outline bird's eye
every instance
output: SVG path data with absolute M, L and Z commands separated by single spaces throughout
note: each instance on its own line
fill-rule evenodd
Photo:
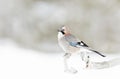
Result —
M 65 30 L 64 29 L 60 30 L 64 32 Z

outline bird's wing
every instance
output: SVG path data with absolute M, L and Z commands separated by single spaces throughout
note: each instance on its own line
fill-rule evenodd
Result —
M 66 35 L 65 34 L 65 38 L 67 42 L 78 42 L 79 41 L 74 35 L 70 34 Z
M 80 42 L 69 42 L 70 45 L 76 47 L 90 47 L 82 41 Z
M 67 35 L 65 36 L 66 42 L 67 40 L 69 44 L 74 47 L 88 47 L 88 45 L 84 43 L 84 42 L 79 40 L 74 36 L 70 34 L 71 35 Z
M 106 56 L 97 51 L 93 50 L 85 43 L 84 42 L 77 39 L 76 38 L 76 37 L 72 35 L 69 35 L 65 37 L 66 41 L 70 44 L 68 45 L 78 48 L 80 47 L 85 48 L 85 49 L 98 54 L 103 57 L 104 57 Z

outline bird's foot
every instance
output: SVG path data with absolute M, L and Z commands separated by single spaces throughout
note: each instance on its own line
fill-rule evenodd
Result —
M 64 71 L 68 73 L 76 74 L 78 71 L 75 69 L 71 67 L 70 69 L 65 69 Z

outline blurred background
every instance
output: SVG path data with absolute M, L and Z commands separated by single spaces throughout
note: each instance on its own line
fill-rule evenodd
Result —
M 47 52 L 51 52 L 53 53 L 62 51 L 62 49 L 58 46 L 57 39 L 57 30 L 60 26 L 65 25 L 67 25 L 78 38 L 86 43 L 93 48 L 99 51 L 107 53 L 118 53 L 120 48 L 120 36 L 119 38 L 120 30 L 120 0 L 0 0 L 0 39 L 5 40 L 5 39 L 9 39 L 15 42 L 20 46 L 26 48 L 42 51 Z

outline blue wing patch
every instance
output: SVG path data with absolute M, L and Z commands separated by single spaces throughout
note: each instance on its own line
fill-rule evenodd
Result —
M 88 47 L 87 43 L 86 45 L 83 41 L 79 42 L 70 42 L 69 44 L 74 47 L 79 47 L 80 46 L 84 47 Z
M 72 46 L 76 47 L 77 46 L 77 42 L 70 42 L 69 44 Z

